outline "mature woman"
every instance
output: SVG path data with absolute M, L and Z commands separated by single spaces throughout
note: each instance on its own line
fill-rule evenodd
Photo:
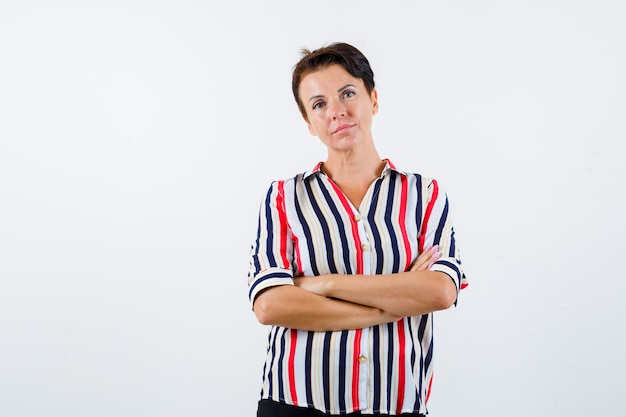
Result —
M 433 372 L 432 312 L 455 305 L 460 288 L 466 285 L 450 218 L 447 196 L 434 180 L 400 170 L 388 159 L 381 159 L 374 144 L 371 129 L 372 120 L 378 109 L 378 95 L 369 61 L 359 50 L 345 43 L 335 43 L 313 51 L 305 50 L 293 73 L 292 87 L 294 96 L 310 133 L 318 137 L 327 148 L 327 160 L 292 178 L 272 183 L 261 205 L 257 236 L 252 246 L 249 277 L 249 295 L 258 322 L 270 326 L 258 416 L 381 415 L 425 415 Z

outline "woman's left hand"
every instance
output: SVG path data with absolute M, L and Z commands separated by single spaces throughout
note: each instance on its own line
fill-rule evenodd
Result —
M 412 264 L 410 270 L 411 271 L 429 270 L 433 263 L 441 257 L 441 253 L 439 251 L 438 245 L 436 245 L 422 252 Z

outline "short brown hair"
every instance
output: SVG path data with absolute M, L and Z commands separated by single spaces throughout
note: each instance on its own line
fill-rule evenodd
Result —
M 299 87 L 302 80 L 307 74 L 334 64 L 340 65 L 351 75 L 362 80 L 368 93 L 371 94 L 375 87 L 374 79 L 374 75 L 368 60 L 358 49 L 351 45 L 346 43 L 336 42 L 313 51 L 311 51 L 305 48 L 301 50 L 301 59 L 294 67 L 292 78 L 292 91 L 299 109 L 304 118 L 308 120 L 306 114 L 306 110 L 299 96 Z

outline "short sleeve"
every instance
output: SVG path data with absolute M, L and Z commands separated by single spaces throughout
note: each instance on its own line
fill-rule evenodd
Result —
M 469 284 L 463 268 L 457 243 L 451 215 L 448 197 L 445 191 L 440 188 L 436 180 L 432 179 L 427 186 L 425 193 L 426 206 L 420 238 L 420 249 L 422 250 L 437 245 L 442 256 L 431 266 L 430 270 L 442 272 L 450 276 L 457 289 L 457 297 L 460 290 L 464 288 Z
M 291 266 L 293 247 L 285 209 L 283 181 L 276 181 L 271 184 L 265 198 L 260 206 L 257 233 L 250 250 L 250 263 L 248 277 L 249 299 L 252 304 L 257 295 L 262 291 L 273 286 L 284 285 L 293 285 L 293 274 Z

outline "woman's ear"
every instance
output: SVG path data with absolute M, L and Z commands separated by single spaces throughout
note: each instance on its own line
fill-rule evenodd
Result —
M 375 89 L 373 89 L 370 96 L 372 104 L 372 115 L 376 115 L 377 113 L 379 108 L 378 103 L 378 97 L 377 90 Z

